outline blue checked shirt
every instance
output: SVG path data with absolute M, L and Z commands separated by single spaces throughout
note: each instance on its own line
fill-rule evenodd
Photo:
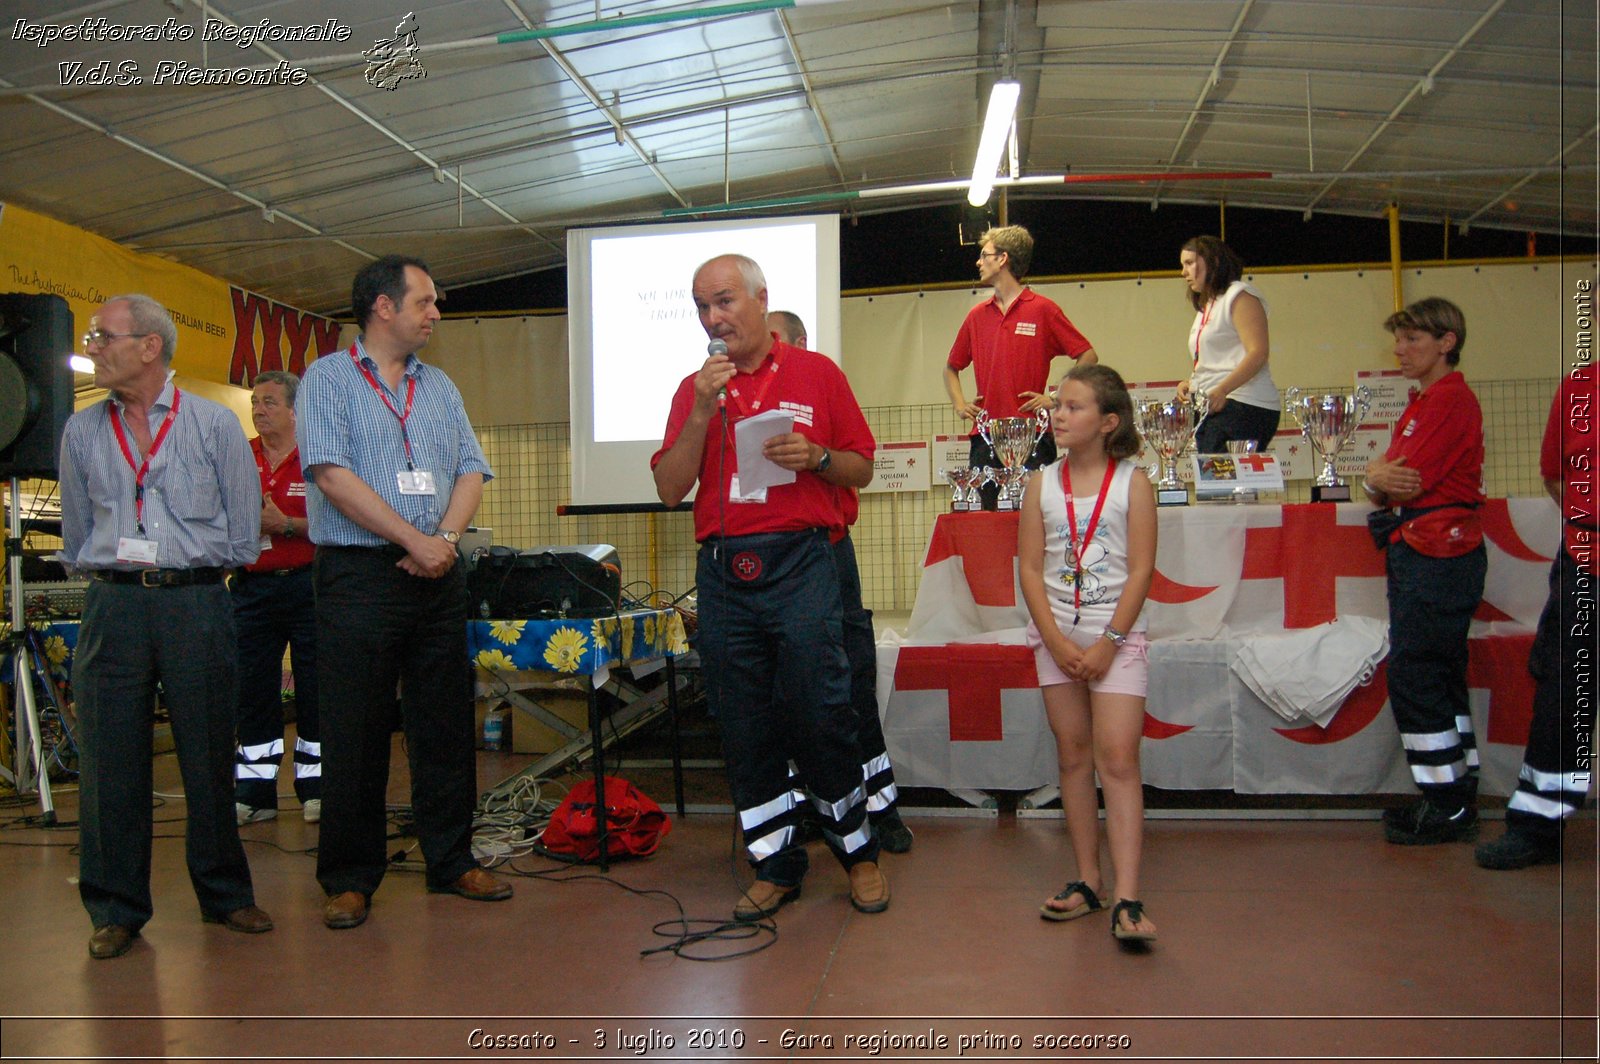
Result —
M 339 511 L 313 483 L 312 467 L 327 464 L 350 469 L 404 519 L 425 534 L 434 535 L 446 509 L 456 480 L 464 474 L 481 473 L 487 483 L 493 475 L 470 424 L 458 389 L 443 371 L 409 354 L 400 388 L 391 390 L 359 338 L 355 344 L 363 365 L 383 389 L 395 412 L 390 411 L 344 348 L 320 357 L 307 368 L 296 398 L 297 439 L 302 467 L 307 471 L 307 506 L 310 538 L 315 544 L 333 546 L 385 546 L 386 539 L 364 528 Z M 405 412 L 407 379 L 417 380 L 413 408 L 406 424 L 415 468 L 432 472 L 435 495 L 401 494 L 396 474 L 407 469 L 407 456 L 397 412 Z
M 255 561 L 259 553 L 261 497 L 258 473 L 238 417 L 230 409 L 185 391 L 168 435 L 157 451 L 146 476 L 143 507 L 145 535 L 136 530 L 135 473 L 124 456 L 111 423 L 109 408 L 115 402 L 120 417 L 127 414 L 115 396 L 73 414 L 64 428 L 60 465 L 64 561 L 73 570 L 147 568 L 137 563 L 117 561 L 118 540 L 124 536 L 157 542 L 157 568 L 241 567 Z M 152 438 L 172 406 L 174 387 L 170 377 L 148 414 Z

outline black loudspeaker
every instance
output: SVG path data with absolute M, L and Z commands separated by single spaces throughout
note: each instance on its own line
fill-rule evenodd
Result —
M 620 599 L 620 565 L 614 547 L 602 544 L 561 547 L 539 547 L 522 550 L 495 546 L 477 560 L 467 579 L 472 615 L 481 618 L 505 619 L 608 616 L 617 612 Z
M 73 317 L 67 301 L 58 295 L 0 294 L 0 478 L 23 477 L 59 478 L 58 461 L 63 428 L 73 411 L 74 386 L 72 369 L 67 361 L 73 351 Z

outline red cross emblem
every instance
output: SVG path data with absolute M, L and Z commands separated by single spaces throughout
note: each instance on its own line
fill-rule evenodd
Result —
M 948 692 L 950 742 L 993 742 L 1002 740 L 1001 690 L 1006 689 L 1038 689 L 1038 679 L 1032 650 L 1026 646 L 993 644 L 955 644 L 943 646 L 909 646 L 900 648 L 895 671 L 895 688 L 905 691 L 943 690 Z
M 734 556 L 731 560 L 730 564 L 735 574 L 744 581 L 752 581 L 760 576 L 763 568 L 759 555 L 754 552 L 744 551 Z
M 1234 456 L 1237 464 L 1248 468 L 1255 472 L 1263 472 L 1274 459 L 1270 455 L 1252 454 Z
M 1241 579 L 1282 579 L 1285 629 L 1308 629 L 1336 618 L 1336 577 L 1384 577 L 1384 560 L 1374 547 L 1365 526 L 1338 524 L 1334 507 L 1311 504 L 1283 506 L 1281 526 L 1248 528 Z

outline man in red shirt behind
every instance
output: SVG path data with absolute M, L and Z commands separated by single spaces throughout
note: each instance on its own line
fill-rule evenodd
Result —
M 282 701 L 282 662 L 286 645 L 290 648 L 295 689 L 296 731 L 293 785 L 306 822 L 320 821 L 321 769 L 312 574 L 313 545 L 307 537 L 306 487 L 296 444 L 294 402 L 300 378 L 289 372 L 269 371 L 257 375 L 251 395 L 252 421 L 259 435 L 249 442 L 261 482 L 261 553 L 257 561 L 237 574 L 232 585 L 239 668 L 235 809 L 239 825 L 277 817 L 277 777 L 285 749 Z
M 889 887 L 877 863 L 879 844 L 868 824 L 847 657 L 843 643 L 840 586 L 829 537 L 845 528 L 837 489 L 870 483 L 875 442 L 842 371 L 827 357 L 782 343 L 767 329 L 767 282 L 758 264 L 743 255 L 721 255 L 697 268 L 691 288 L 700 323 L 714 343 L 726 346 L 681 382 L 674 396 L 662 446 L 650 459 L 658 496 L 673 508 L 698 484 L 694 504 L 699 610 L 698 642 L 710 709 L 719 722 L 733 800 L 757 880 L 734 907 L 735 920 L 760 920 L 797 897 L 809 862 L 798 835 L 803 809 L 789 778 L 789 760 L 796 763 L 829 848 L 849 873 L 850 902 L 861 912 L 879 913 L 889 907 Z M 792 480 L 755 487 L 755 468 L 740 469 L 734 443 L 737 423 L 776 410 L 792 417 L 791 431 L 773 433 L 763 442 L 761 469 L 792 472 Z
M 1475 859 L 1485 869 L 1508 870 L 1561 860 L 1562 822 L 1583 807 L 1589 789 L 1594 751 L 1594 689 L 1592 677 L 1597 651 L 1594 568 L 1600 488 L 1600 427 L 1600 375 L 1591 361 L 1575 369 L 1563 379 L 1552 404 L 1541 451 L 1540 470 L 1547 491 L 1561 509 L 1564 538 L 1549 576 L 1550 591 L 1530 654 L 1529 669 L 1536 683 L 1528 742 L 1516 789 L 1507 805 L 1505 834 L 1476 848 Z
M 994 288 L 994 296 L 971 309 L 957 335 L 943 371 L 944 383 L 957 414 L 975 422 L 983 410 L 993 418 L 1027 416 L 1052 405 L 1046 392 L 1052 361 L 1063 354 L 1087 365 L 1098 361 L 1095 350 L 1055 303 L 1021 284 L 1031 265 L 1034 244 L 1030 233 L 1020 225 L 988 229 L 979 240 L 980 252 L 977 265 L 981 282 Z M 969 460 L 972 467 L 999 466 L 998 458 L 974 427 Z M 1025 465 L 1037 469 L 1053 462 L 1057 454 L 1051 433 L 1046 430 Z M 969 365 L 973 365 L 978 397 L 969 402 L 963 393 L 959 373 Z M 998 487 L 987 484 L 981 490 L 985 509 L 995 510 Z

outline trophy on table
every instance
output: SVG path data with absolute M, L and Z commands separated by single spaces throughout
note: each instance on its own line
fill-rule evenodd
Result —
M 997 510 L 1008 511 L 1020 509 L 1022 491 L 1027 475 L 1024 466 L 1037 444 L 1049 427 L 1049 412 L 1042 409 L 1029 416 L 992 419 L 985 410 L 977 417 L 977 429 L 1002 466 L 998 473 L 986 477 L 986 482 L 998 482 L 1000 489 Z
M 1159 506 L 1188 505 L 1188 490 L 1177 475 L 1176 460 L 1190 445 L 1197 425 L 1194 406 L 1175 398 L 1164 401 L 1150 401 L 1139 404 L 1136 411 L 1136 420 L 1140 434 L 1156 453 L 1160 461 L 1161 474 L 1156 485 L 1157 501 Z
M 969 467 L 959 467 L 941 470 L 941 476 L 952 485 L 951 512 L 967 512 L 975 506 L 981 510 L 981 502 L 977 496 L 978 476 L 980 471 Z
M 1335 466 L 1337 455 L 1350 440 L 1370 409 L 1371 397 L 1368 387 L 1360 386 L 1350 395 L 1334 393 L 1303 393 L 1298 387 L 1292 387 L 1285 392 L 1286 410 L 1300 426 L 1303 434 L 1316 455 L 1322 459 L 1322 470 L 1313 482 L 1312 497 L 1314 502 L 1342 502 L 1351 500 L 1351 490 L 1338 476 Z

